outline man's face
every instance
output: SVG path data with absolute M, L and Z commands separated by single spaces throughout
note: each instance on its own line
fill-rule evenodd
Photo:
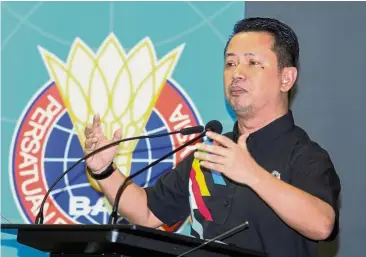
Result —
M 281 94 L 281 74 L 278 68 L 278 63 L 276 55 L 272 50 L 274 38 L 270 34 L 263 32 L 245 32 L 236 34 L 231 40 L 227 48 L 224 65 L 224 76 L 225 94 L 229 103 L 237 114 L 251 115 L 255 112 L 264 108 L 273 108 L 282 101 Z

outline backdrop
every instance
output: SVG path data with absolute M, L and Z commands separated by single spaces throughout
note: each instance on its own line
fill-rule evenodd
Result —
M 142 133 L 152 134 L 204 123 L 212 119 L 220 120 L 228 132 L 233 126 L 232 114 L 225 103 L 222 88 L 222 66 L 223 48 L 235 22 L 242 17 L 267 16 L 278 18 L 293 27 L 299 37 L 301 70 L 296 94 L 292 106 L 296 123 L 302 127 L 330 153 L 342 182 L 340 235 L 334 242 L 320 245 L 320 256 L 364 257 L 363 246 L 366 241 L 366 216 L 364 157 L 366 122 L 362 102 L 366 94 L 366 36 L 364 28 L 366 24 L 366 3 L 301 2 L 170 2 L 54 3 L 2 3 L 1 14 L 1 84 L 2 88 L 1 103 L 1 213 L 14 223 L 33 223 L 42 196 L 55 178 L 82 156 L 81 147 L 83 140 L 81 129 L 95 111 L 100 112 L 104 122 L 114 126 L 103 126 L 109 137 L 117 126 L 125 123 L 124 134 L 130 136 Z M 47 223 L 107 223 L 109 207 L 96 186 L 86 176 L 85 167 L 81 164 L 56 186 L 49 199 L 45 213 Z M 127 153 L 120 152 L 118 162 L 121 169 L 130 167 L 132 173 L 190 138 L 174 136 L 155 140 L 144 140 L 122 147 L 131 151 Z M 152 184 L 157 178 L 188 153 L 183 151 L 150 170 L 143 176 L 138 176 L 135 181 L 144 186 Z M 2 234 L 1 253 L 5 256 L 46 256 L 41 253 L 18 246 L 14 236 Z M 163 229 L 180 233 L 189 233 L 189 224 L 183 223 L 176 227 Z
M 223 122 L 225 132 L 231 130 L 233 122 L 223 97 L 222 74 L 224 46 L 235 22 L 244 17 L 244 2 L 238 2 L 80 2 L 76 3 L 66 2 L 51 3 L 47 2 L 2 2 L 1 15 L 2 107 L 1 124 L 2 128 L 1 189 L 1 213 L 13 223 L 33 223 L 43 196 L 56 177 L 82 157 L 82 128 L 95 112 L 100 112 L 103 124 L 114 124 L 104 128 L 109 138 L 116 127 L 123 125 L 123 136 L 160 133 L 198 124 L 204 124 L 213 118 Z M 60 181 L 50 195 L 45 211 L 45 223 L 85 223 L 98 224 L 107 223 L 110 207 L 103 196 L 88 178 L 82 163 Z M 157 159 L 174 147 L 187 141 L 190 137 L 180 135 L 152 140 L 141 140 L 136 144 L 126 144 L 121 147 L 130 153 L 119 152 L 118 165 L 125 170 L 131 165 L 131 173 Z M 13 236 L 2 234 L 1 253 L 6 257 L 46 256 L 41 253 L 19 246 Z M 166 160 L 143 175 L 136 177 L 135 182 L 143 186 L 152 185 L 156 178 L 186 155 L 187 151 L 182 152 Z M 177 227 L 164 229 L 187 234 L 190 227 L 185 223 Z

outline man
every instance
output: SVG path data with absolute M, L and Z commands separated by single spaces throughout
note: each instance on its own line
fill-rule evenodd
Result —
M 192 235 L 202 238 L 211 238 L 245 221 L 249 221 L 250 227 L 224 240 L 240 247 L 266 252 L 271 256 L 286 257 L 317 256 L 317 242 L 328 239 L 337 234 L 337 222 L 339 214 L 337 203 L 340 191 L 340 182 L 327 152 L 309 138 L 305 131 L 294 124 L 292 113 L 288 106 L 288 96 L 297 79 L 298 71 L 299 46 L 295 33 L 286 25 L 274 19 L 262 18 L 250 18 L 241 20 L 235 25 L 233 34 L 225 48 L 224 74 L 225 96 L 238 117 L 232 132 L 222 135 L 208 132 L 206 136 L 214 140 L 214 144 L 197 144 L 197 150 L 180 163 L 175 169 L 161 177 L 155 186 L 143 189 L 132 183 L 125 190 L 120 201 L 119 212 L 128 218 L 132 223 L 155 228 L 165 224 L 172 225 L 190 215 L 192 220 Z M 111 142 L 103 137 L 98 116 L 96 116 L 92 125 L 88 125 L 86 131 L 86 153 Z M 112 163 L 116 147 L 102 152 L 87 160 L 87 165 L 97 174 L 103 172 Z M 109 177 L 98 182 L 108 199 L 113 202 L 117 190 L 125 178 L 120 172 L 115 172 Z M 111 140 L 117 140 L 122 136 L 118 129 Z

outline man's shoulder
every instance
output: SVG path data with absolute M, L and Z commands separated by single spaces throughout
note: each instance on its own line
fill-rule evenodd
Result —
M 292 161 L 300 160 L 313 161 L 324 161 L 331 162 L 331 160 L 328 151 L 318 142 L 310 137 L 308 133 L 302 128 L 298 126 L 295 126 L 293 131 L 295 140 L 292 157 Z

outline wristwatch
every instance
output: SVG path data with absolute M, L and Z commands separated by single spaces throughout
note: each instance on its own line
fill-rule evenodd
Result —
M 92 178 L 96 180 L 102 180 L 108 178 L 117 168 L 117 166 L 113 163 L 115 162 L 111 162 L 111 163 L 105 170 L 100 173 L 97 174 L 92 171 L 88 168 L 89 173 Z

